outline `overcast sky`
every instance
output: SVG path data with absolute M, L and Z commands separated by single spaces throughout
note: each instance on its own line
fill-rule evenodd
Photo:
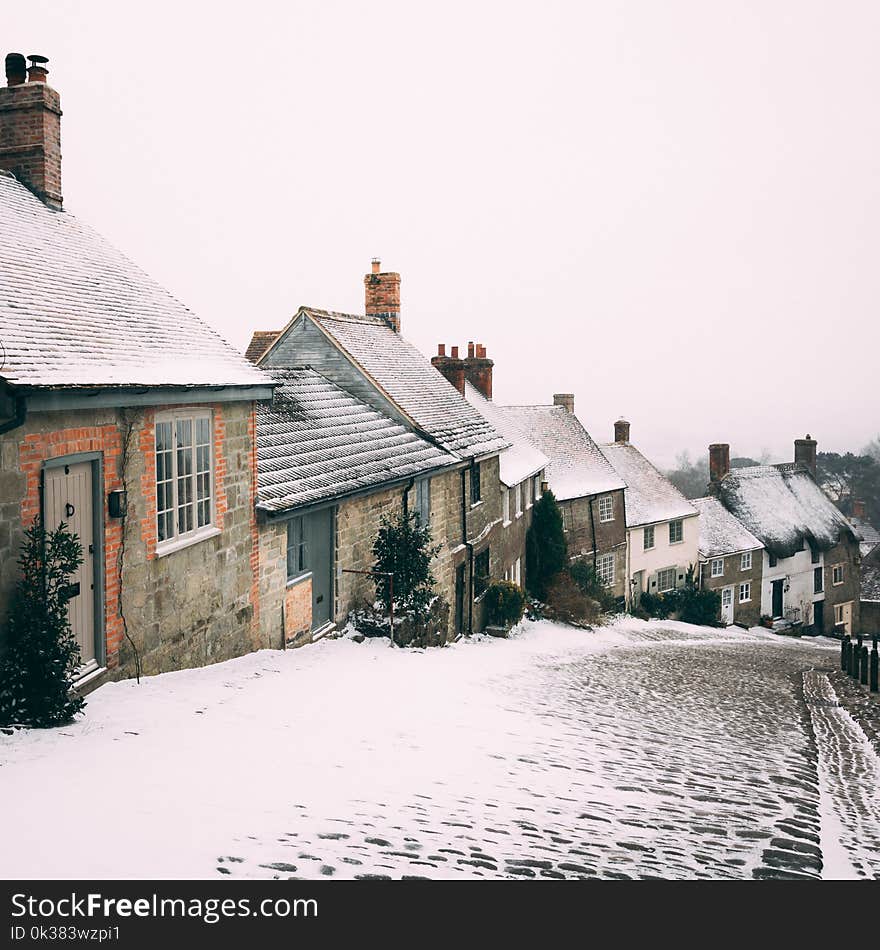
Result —
M 300 304 L 362 313 L 364 276 L 374 255 L 402 275 L 402 332 L 429 356 L 439 343 L 483 342 L 494 361 L 498 402 L 549 402 L 553 392 L 575 392 L 577 413 L 598 441 L 610 440 L 615 417 L 631 419 L 633 441 L 662 466 L 684 448 L 698 456 L 711 441 L 730 441 L 734 453 L 791 458 L 791 440 L 810 431 L 824 450 L 858 449 L 880 431 L 877 302 L 880 297 L 880 111 L 879 3 L 873 2 L 706 2 L 383 2 L 169 2 L 31 1 L 3 8 L 4 50 L 48 55 L 51 84 L 62 93 L 65 207 L 88 220 L 240 349 L 254 330 L 281 327 Z

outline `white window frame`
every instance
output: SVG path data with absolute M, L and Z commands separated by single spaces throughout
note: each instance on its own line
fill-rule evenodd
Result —
M 566 505 L 561 505 L 561 509 L 563 524 L 563 530 L 566 534 L 571 530 L 571 509 Z
M 752 567 L 752 552 L 745 552 L 741 554 L 740 570 L 750 570 Z
M 613 497 L 610 495 L 599 496 L 598 502 L 599 506 L 599 521 L 602 523 L 612 522 L 614 519 L 614 514 Z
M 724 558 L 711 559 L 710 566 L 710 576 L 713 578 L 724 576 Z
M 643 528 L 643 551 L 652 550 L 656 547 L 655 525 L 650 525 Z M 650 532 L 650 538 L 651 542 L 650 545 L 647 544 L 648 532 Z
M 521 482 L 514 487 L 515 517 L 518 518 L 522 517 L 523 511 L 523 483 Z
M 834 623 L 837 624 L 844 623 L 844 608 L 845 604 L 837 604 L 834 606 L 835 616 Z
M 156 555 L 160 557 L 219 534 L 221 529 L 216 525 L 216 465 L 214 439 L 214 415 L 212 410 L 201 407 L 188 407 L 157 413 L 154 420 L 153 455 L 155 469 L 156 509 L 154 514 L 156 529 Z M 178 457 L 178 422 L 190 420 L 192 424 L 192 471 L 189 476 L 192 489 L 193 529 L 181 532 L 179 526 L 180 519 Z M 159 425 L 169 424 L 171 431 L 171 446 L 170 450 L 171 468 L 170 477 L 158 480 L 158 435 Z M 199 525 L 198 474 L 208 474 L 209 480 L 209 507 L 208 521 L 203 525 Z M 206 443 L 198 443 L 197 438 L 198 423 L 202 419 L 208 423 L 208 469 L 199 472 L 197 447 Z M 159 541 L 159 518 L 168 512 L 172 513 L 173 534 Z M 159 509 L 159 484 L 169 484 L 171 492 L 171 507 Z
M 668 536 L 670 545 L 675 544 L 683 543 L 684 539 L 683 519 L 675 519 L 668 522 Z M 673 540 L 673 526 L 677 526 L 680 536 L 677 540 Z
M 505 486 L 502 490 L 503 525 L 509 525 L 511 521 L 510 516 L 510 489 Z
M 739 584 L 739 594 L 738 603 L 744 603 L 751 601 L 751 582 L 743 582 Z
M 839 563 L 832 566 L 832 586 L 841 586 L 844 582 L 845 579 L 844 574 L 844 567 L 843 563 Z M 837 579 L 839 575 L 839 580 Z
M 677 568 L 664 568 L 657 571 L 657 587 L 658 593 L 664 593 L 676 589 L 677 579 Z M 670 572 L 672 576 L 672 587 L 661 587 L 661 575 L 669 574 Z
M 534 477 L 534 499 L 536 503 L 542 496 L 541 487 L 542 479 L 542 473 L 540 473 Z
M 613 554 L 602 554 L 597 557 L 596 564 L 596 574 L 605 587 L 613 586 L 615 579 L 615 559 Z
M 532 479 L 528 478 L 522 482 L 525 499 L 525 509 L 527 510 L 531 508 L 533 504 L 533 484 Z

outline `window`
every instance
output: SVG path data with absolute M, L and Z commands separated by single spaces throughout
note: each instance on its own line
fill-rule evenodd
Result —
M 845 619 L 844 614 L 844 605 L 835 605 L 835 624 L 839 624 L 844 623 Z
M 813 587 L 814 585 L 814 593 L 819 593 L 823 592 L 824 586 L 823 570 L 822 567 L 816 567 L 813 572 L 814 578 Z
M 811 562 L 814 564 L 819 564 L 821 557 L 821 552 L 816 548 L 811 548 Z
M 752 552 L 746 552 L 741 555 L 741 570 L 750 570 L 752 566 Z
M 532 507 L 533 500 L 532 495 L 533 484 L 531 479 L 528 479 L 523 482 L 523 490 L 525 497 L 525 505 L 527 509 Z
M 502 490 L 503 521 L 506 525 L 510 523 L 510 490 L 505 487 Z
M 309 548 L 307 533 L 305 527 L 305 521 L 303 517 L 296 517 L 288 521 L 287 532 L 287 579 L 291 580 L 301 576 L 310 570 Z
M 598 557 L 596 563 L 596 572 L 600 580 L 606 587 L 614 585 L 615 571 L 614 554 L 603 554 Z
M 212 418 L 210 412 L 189 411 L 160 416 L 155 426 L 156 497 L 157 511 L 157 539 L 159 543 L 198 537 L 211 527 L 213 519 L 212 436 Z
M 518 586 L 522 586 L 521 567 L 521 558 L 517 558 L 517 559 L 514 565 L 513 574 L 513 580 Z
M 471 504 L 474 505 L 481 501 L 481 488 L 480 467 L 480 463 L 474 463 L 471 468 Z
M 683 523 L 681 519 L 669 522 L 669 544 L 682 542 L 683 538 Z
M 515 507 L 515 511 L 516 517 L 520 517 L 523 512 L 523 499 L 522 501 L 523 484 L 519 483 L 514 487 Z
M 721 577 L 724 573 L 724 562 L 723 558 L 711 560 L 711 577 Z
M 648 526 L 643 529 L 643 549 L 648 550 L 653 549 L 655 545 L 655 526 Z
M 832 569 L 832 585 L 837 586 L 843 584 L 844 580 L 844 568 L 843 564 L 835 564 Z
M 425 526 L 430 525 L 431 509 L 430 478 L 417 480 L 415 487 L 416 488 L 415 503 L 416 508 L 415 512 L 419 519 L 420 525 Z
M 613 499 L 611 495 L 599 497 L 599 518 L 600 522 L 609 522 L 614 520 L 613 507 Z
M 751 586 L 750 582 L 746 582 L 739 585 L 739 602 L 743 603 L 751 600 Z
M 565 532 L 569 532 L 571 528 L 571 511 L 568 505 L 563 505 L 561 508 L 563 523 L 563 529 Z
M 490 567 L 489 550 L 487 547 L 484 551 L 475 556 L 474 563 L 474 596 L 478 597 L 484 593 L 489 584 Z
M 534 498 L 536 502 L 541 498 L 542 493 L 541 490 L 542 474 L 537 475 L 534 479 Z
M 676 568 L 670 568 L 658 571 L 657 576 L 657 583 L 658 591 L 662 593 L 674 589 L 676 585 Z
M 776 567 L 778 562 L 777 558 L 774 554 L 770 553 L 768 556 L 769 567 Z

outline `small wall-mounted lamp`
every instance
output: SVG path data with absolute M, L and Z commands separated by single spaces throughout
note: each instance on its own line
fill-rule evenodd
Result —
M 108 506 L 110 518 L 120 518 L 125 516 L 127 505 L 127 491 L 119 489 L 111 491 L 108 496 Z

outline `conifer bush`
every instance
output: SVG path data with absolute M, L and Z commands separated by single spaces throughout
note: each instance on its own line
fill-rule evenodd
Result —
M 26 532 L 19 561 L 21 572 L 5 632 L 7 648 L 0 661 L 0 726 L 23 725 L 35 727 L 50 727 L 70 721 L 85 705 L 84 699 L 72 692 L 73 677 L 81 663 L 80 649 L 69 623 L 66 592 L 71 576 L 82 563 L 82 548 L 77 537 L 63 523 L 57 530 L 46 532 L 37 519 Z
M 489 624 L 510 628 L 521 620 L 525 609 L 526 600 L 522 589 L 515 583 L 508 581 L 499 581 L 491 584 L 487 589 L 485 599 Z
M 532 520 L 526 539 L 526 573 L 528 589 L 531 594 L 541 600 L 545 599 L 550 581 L 567 565 L 567 544 L 564 533 L 562 515 L 552 491 L 546 490 L 534 505 Z
M 429 525 L 423 525 L 414 513 L 403 512 L 393 517 L 384 517 L 372 548 L 375 559 L 373 571 L 393 574 L 393 593 L 395 614 L 411 613 L 420 618 L 427 616 L 434 594 L 435 579 L 431 570 L 431 562 L 441 549 L 439 545 L 432 545 L 432 537 Z M 391 588 L 390 577 L 374 577 L 378 601 L 387 613 L 391 611 Z

